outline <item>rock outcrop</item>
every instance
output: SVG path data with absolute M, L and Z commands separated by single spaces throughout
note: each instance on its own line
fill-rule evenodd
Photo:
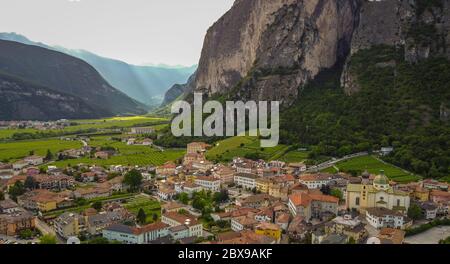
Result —
M 297 97 L 299 88 L 315 77 L 323 69 L 329 68 L 339 63 L 345 65 L 342 77 L 342 84 L 347 94 L 357 93 L 360 89 L 356 78 L 349 70 L 350 56 L 359 50 L 369 48 L 375 45 L 390 45 L 405 49 L 405 60 L 412 63 L 434 55 L 450 57 L 450 37 L 449 0 L 383 0 L 379 1 L 349 0 L 237 0 L 231 9 L 209 29 L 205 39 L 198 70 L 190 86 L 192 90 L 205 93 L 209 95 L 226 94 L 237 99 L 278 100 L 288 105 Z

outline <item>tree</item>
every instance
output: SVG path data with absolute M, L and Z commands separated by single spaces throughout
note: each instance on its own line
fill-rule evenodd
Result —
M 57 244 L 57 241 L 55 236 L 51 235 L 45 235 L 40 238 L 40 244 Z
M 24 187 L 27 189 L 31 190 L 35 189 L 37 184 L 35 180 L 32 176 L 28 176 L 25 181 L 24 183 Z
M 30 239 L 33 237 L 33 231 L 29 229 L 24 229 L 26 230 L 23 230 L 19 232 L 19 236 L 20 238 L 25 240 Z
M 352 237 L 350 237 L 348 243 L 346 244 L 356 244 L 356 242 L 354 238 Z
M 30 151 L 29 152 L 29 156 L 32 156 L 36 153 L 34 152 L 36 151 L 32 150 Z
M 137 191 L 139 188 L 142 182 L 143 177 L 142 174 L 138 170 L 134 169 L 125 174 L 124 178 L 123 183 L 127 184 L 130 188 L 130 191 Z
M 322 185 L 322 186 L 320 190 L 323 194 L 328 195 L 330 195 L 331 191 L 331 190 L 330 186 L 326 185 Z
M 137 215 L 137 219 L 140 224 L 145 224 L 146 222 L 147 215 L 146 215 L 145 211 L 141 208 L 140 208 Z
M 25 188 L 22 182 L 21 181 L 17 181 L 9 190 L 9 194 L 12 200 L 17 201 L 17 197 L 25 193 Z
M 178 198 L 178 200 L 182 203 L 186 205 L 189 203 L 189 197 L 187 193 L 181 193 Z
M 92 203 L 91 207 L 97 210 L 98 211 L 100 211 L 102 208 L 102 203 L 101 201 L 97 201 L 93 203 Z
M 1 201 L 5 200 L 5 196 L 4 192 L 0 190 L 0 201 Z
M 339 198 L 339 200 L 343 200 L 343 194 L 341 190 L 334 188 L 333 188 L 330 193 L 330 195 L 334 196 L 335 197 Z
M 52 160 L 54 156 L 52 152 L 48 149 L 46 155 L 45 159 L 48 161 Z
M 152 218 L 155 223 L 158 219 L 158 215 L 155 213 L 153 213 Z
M 409 208 L 407 214 L 408 217 L 414 220 L 417 220 L 422 218 L 422 211 L 420 207 L 417 204 L 413 203 Z
M 221 191 L 214 194 L 214 201 L 217 203 L 221 203 L 225 202 L 229 200 L 229 195 L 228 190 L 225 189 L 221 190 Z

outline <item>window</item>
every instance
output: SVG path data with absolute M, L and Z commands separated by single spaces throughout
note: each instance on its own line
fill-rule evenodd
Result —
M 397 205 L 399 208 L 400 204 L 400 199 L 397 199 Z
M 360 199 L 361 198 L 357 197 L 356 198 L 355 204 L 358 206 L 360 205 Z

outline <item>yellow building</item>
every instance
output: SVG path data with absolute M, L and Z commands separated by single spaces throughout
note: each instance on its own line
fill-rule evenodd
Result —
M 255 229 L 255 233 L 259 235 L 262 235 L 267 236 L 273 238 L 277 241 L 279 241 L 281 238 L 282 231 L 280 226 L 276 225 L 277 224 L 267 223 L 263 222 L 263 223 L 258 224 Z
M 423 188 L 419 186 L 414 190 L 413 195 L 414 193 L 414 198 L 419 199 L 417 200 L 425 202 L 429 200 L 430 191 L 427 189 Z
M 347 189 L 346 203 L 348 209 L 355 209 L 364 212 L 366 208 L 382 207 L 406 213 L 410 205 L 410 198 L 409 193 L 397 190 L 390 186 L 388 178 L 387 178 L 382 171 L 381 174 L 375 177 L 372 184 L 367 183 L 357 184 L 348 184 Z
M 270 180 L 266 178 L 259 178 L 257 179 L 256 180 L 256 189 L 262 193 L 269 193 Z

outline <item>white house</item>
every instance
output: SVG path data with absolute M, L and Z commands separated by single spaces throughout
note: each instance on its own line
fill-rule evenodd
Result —
M 221 181 L 218 179 L 212 177 L 208 177 L 206 176 L 204 177 L 197 177 L 194 182 L 198 185 L 204 188 L 213 192 L 217 192 L 220 191 L 220 187 Z
M 161 222 L 157 222 L 141 227 L 132 227 L 121 224 L 115 224 L 103 229 L 102 233 L 103 237 L 109 240 L 121 242 L 127 244 L 146 244 L 150 242 L 169 235 L 169 226 Z
M 320 189 L 322 186 L 327 185 L 331 182 L 332 178 L 332 175 L 328 174 L 318 173 L 320 174 L 309 174 L 301 175 L 299 179 L 299 182 L 305 185 L 310 189 Z
M 382 207 L 376 208 L 367 208 L 366 213 L 366 219 L 369 224 L 374 227 L 378 229 L 385 227 L 395 228 L 400 229 L 404 229 L 406 222 L 406 217 L 402 214 L 398 212 Z
M 256 180 L 258 177 L 258 176 L 254 174 L 244 173 L 237 173 L 234 177 L 234 183 L 239 186 L 241 186 L 245 188 L 250 189 L 256 188 Z

